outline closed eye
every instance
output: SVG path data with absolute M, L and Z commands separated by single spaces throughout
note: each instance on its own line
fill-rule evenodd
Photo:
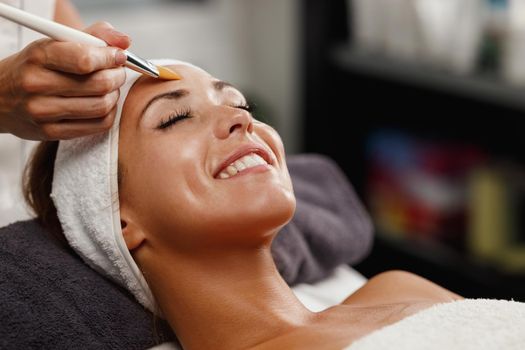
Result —
M 157 125 L 157 129 L 162 130 L 164 130 L 172 126 L 178 122 L 182 120 L 191 118 L 191 112 L 188 108 L 188 110 L 183 110 L 175 113 L 171 115 L 166 119 L 162 119 L 158 126 Z
M 162 119 L 156 129 L 164 130 L 172 126 L 178 122 L 182 120 L 191 118 L 191 111 L 188 109 L 174 113 L 165 119 Z M 251 105 L 246 103 L 240 105 L 232 106 L 235 108 L 243 109 L 252 114 L 253 109 Z
M 234 106 L 234 108 L 237 108 L 245 110 L 250 113 L 254 112 L 253 111 L 253 110 L 252 106 L 246 103 L 244 104 Z

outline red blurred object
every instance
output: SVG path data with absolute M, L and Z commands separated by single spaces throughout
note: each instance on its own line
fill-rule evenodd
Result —
M 442 141 L 420 141 L 405 135 L 393 132 L 380 132 L 371 137 L 368 144 L 369 174 L 368 181 L 368 201 L 376 224 L 381 232 L 405 237 L 434 239 L 462 248 L 467 227 L 467 179 L 471 171 L 485 163 L 487 157 L 482 150 L 474 146 Z

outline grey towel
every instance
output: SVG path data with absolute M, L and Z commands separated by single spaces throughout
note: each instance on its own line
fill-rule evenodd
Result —
M 139 305 L 128 292 L 89 268 L 72 250 L 65 249 L 52 240 L 35 221 L 24 221 L 0 229 L 0 349 L 145 349 L 155 344 L 153 316 Z M 288 162 L 298 200 L 297 212 L 293 219 L 276 238 L 272 247 L 279 270 L 288 283 L 310 282 L 321 279 L 329 274 L 332 268 L 342 263 L 354 263 L 368 254 L 372 240 L 370 220 L 348 182 L 335 163 L 328 159 L 317 155 L 290 156 Z M 157 326 L 159 342 L 173 340 L 174 336 L 165 322 L 159 322 Z
M 73 252 L 62 247 L 49 238 L 44 230 L 34 220 L 16 223 L 0 229 L 0 349 L 124 349 L 145 349 L 155 344 L 153 318 L 129 293 L 90 268 Z M 159 324 L 159 336 L 162 340 L 173 339 L 171 332 L 164 322 Z

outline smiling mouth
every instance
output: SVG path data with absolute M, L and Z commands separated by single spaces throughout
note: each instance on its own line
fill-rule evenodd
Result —
M 268 166 L 268 164 L 262 157 L 255 153 L 250 153 L 245 155 L 229 165 L 220 172 L 217 176 L 217 178 L 222 179 L 227 179 L 245 171 L 254 168 L 261 166 Z

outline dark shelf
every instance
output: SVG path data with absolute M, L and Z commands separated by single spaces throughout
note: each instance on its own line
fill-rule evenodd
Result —
M 367 194 L 369 161 L 367 150 L 370 135 L 380 130 L 397 130 L 424 140 L 448 140 L 476 146 L 495 157 L 521 163 L 525 161 L 525 139 L 522 134 L 525 127 L 525 87 L 511 85 L 495 74 L 479 74 L 462 75 L 420 63 L 403 61 L 378 52 L 365 52 L 352 46 L 347 1 L 306 0 L 300 4 L 303 11 L 302 21 L 303 59 L 304 143 L 305 151 L 325 154 L 335 160 L 345 172 L 360 197 L 365 201 Z M 413 272 L 466 297 L 512 299 L 525 301 L 525 275 L 513 275 L 470 257 L 462 252 L 430 242 L 395 240 L 378 232 L 370 256 L 354 267 L 368 278 L 385 270 L 400 269 Z M 352 127 L 344 127 L 337 121 L 345 119 Z
M 384 54 L 369 52 L 346 45 L 341 45 L 333 48 L 330 57 L 334 64 L 341 69 L 354 73 L 364 74 L 378 78 L 383 78 L 424 88 L 428 88 L 443 92 L 519 110 L 525 112 L 525 87 L 514 86 L 501 80 L 496 76 L 476 74 L 466 75 L 455 74 L 435 67 L 420 63 L 407 61 L 386 56 Z
M 377 233 L 374 250 L 368 258 L 355 268 L 368 277 L 388 269 L 402 269 L 418 274 L 463 296 L 474 298 L 493 298 L 510 299 L 525 301 L 525 274 L 510 274 L 500 270 L 489 264 L 485 264 L 440 243 L 422 239 L 418 240 L 397 238 L 385 234 Z

